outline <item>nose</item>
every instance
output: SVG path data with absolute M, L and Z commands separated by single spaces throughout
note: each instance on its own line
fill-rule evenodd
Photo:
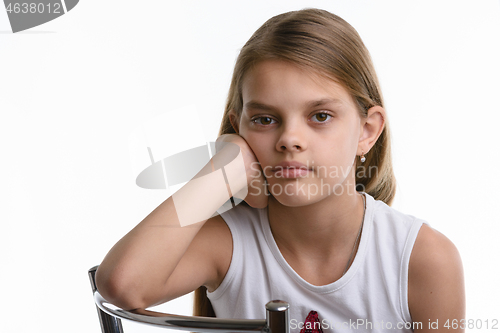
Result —
M 298 152 L 307 149 L 306 141 L 304 136 L 304 132 L 300 130 L 300 126 L 288 124 L 288 126 L 284 126 L 279 138 L 276 144 L 276 149 L 281 152 L 289 151 Z

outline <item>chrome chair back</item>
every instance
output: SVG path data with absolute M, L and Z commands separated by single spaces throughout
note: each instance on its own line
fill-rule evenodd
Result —
M 153 326 L 195 332 L 205 332 L 209 333 L 214 332 L 251 332 L 274 333 L 289 333 L 289 315 L 288 311 L 289 307 L 288 303 L 278 300 L 271 301 L 266 304 L 266 319 L 259 320 L 255 319 L 228 319 L 205 317 L 175 315 L 140 309 L 129 311 L 118 308 L 107 301 L 101 296 L 97 289 L 95 281 L 95 276 L 98 266 L 93 266 L 88 272 L 94 297 L 94 301 L 96 305 L 102 333 L 124 333 L 121 320 L 124 319 Z

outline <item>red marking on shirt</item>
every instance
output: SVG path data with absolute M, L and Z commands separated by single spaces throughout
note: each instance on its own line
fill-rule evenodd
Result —
M 307 316 L 303 327 L 300 332 L 301 333 L 323 333 L 322 327 L 321 326 L 321 322 L 319 319 L 318 313 L 315 311 L 310 311 L 310 312 Z

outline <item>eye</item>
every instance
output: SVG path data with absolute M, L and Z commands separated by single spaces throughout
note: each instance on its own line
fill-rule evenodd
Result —
M 319 123 L 325 122 L 333 116 L 330 115 L 330 114 L 323 112 L 319 112 L 321 113 L 317 113 L 311 118 L 319 120 L 313 122 L 321 122 Z M 328 118 L 329 116 L 330 118 Z
M 271 123 L 274 119 L 273 119 L 269 117 L 258 117 L 254 119 L 253 118 L 252 122 L 257 123 L 261 125 L 270 125 Z

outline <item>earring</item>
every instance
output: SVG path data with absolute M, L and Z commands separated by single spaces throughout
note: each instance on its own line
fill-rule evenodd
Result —
M 363 150 L 360 157 L 360 162 L 363 163 L 367 160 L 366 159 L 364 155 L 364 154 Z

